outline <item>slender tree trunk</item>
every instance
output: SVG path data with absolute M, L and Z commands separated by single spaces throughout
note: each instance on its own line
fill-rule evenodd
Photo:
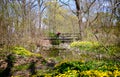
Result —
M 41 7 L 40 0 L 38 0 L 38 5 L 39 13 L 38 11 L 39 19 L 39 29 L 41 29 L 41 9 L 40 5 Z
M 22 0 L 22 26 L 21 24 L 22 28 L 21 26 L 22 30 L 21 28 L 22 32 L 22 37 L 24 37 L 27 33 L 26 29 L 27 30 L 25 27 L 26 25 L 26 0 Z M 23 45 L 25 45 L 24 41 L 22 44 Z
M 84 36 L 83 31 L 82 20 L 80 8 L 80 0 L 75 0 L 76 10 L 78 11 L 76 11 L 78 19 L 79 30 L 80 34 L 80 39 L 83 40 L 83 34 Z

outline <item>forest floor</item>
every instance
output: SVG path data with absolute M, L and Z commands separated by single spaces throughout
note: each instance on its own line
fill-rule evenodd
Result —
M 4 59 L 1 59 L 0 62 L 0 71 L 1 71 L 7 70 L 5 69 L 10 68 L 10 71 L 7 72 L 9 72 L 13 75 L 11 76 L 18 76 L 29 77 L 31 75 L 36 74 L 37 71 L 39 71 L 39 74 L 43 74 L 47 72 L 49 72 L 50 69 L 53 69 L 55 64 L 56 64 L 54 60 L 51 59 L 47 60 L 46 60 L 42 57 L 38 57 L 34 56 L 30 57 L 26 57 L 15 55 L 14 54 L 15 59 L 13 63 L 12 62 L 13 66 L 10 67 L 9 65 L 8 67 L 9 63 L 6 59 L 8 58 Z M 1 73 L 1 76 L 4 76 L 2 74 L 4 74 L 2 71 Z
M 70 45 L 65 43 L 58 46 L 53 46 L 48 48 L 44 47 L 43 47 L 42 51 L 40 51 L 31 56 L 25 56 L 26 54 L 30 54 L 28 53 L 23 53 L 19 55 L 17 54 L 10 53 L 10 52 L 5 50 L 1 48 L 0 49 L 0 77 L 6 77 L 11 76 L 16 77 L 14 76 L 21 77 L 40 77 L 48 74 L 49 73 L 53 74 L 56 73 L 55 75 L 59 75 L 57 76 L 60 77 L 59 74 L 62 75 L 64 75 L 58 70 L 65 71 L 69 71 L 75 69 L 73 70 L 77 70 L 80 72 L 76 72 L 82 74 L 79 70 L 93 69 L 97 70 L 96 69 L 96 67 L 101 70 L 101 68 L 104 72 L 104 70 L 109 71 L 114 73 L 114 70 L 116 70 L 118 71 L 117 76 L 120 76 L 120 66 L 119 62 L 115 63 L 113 61 L 112 65 L 111 62 L 108 62 L 109 57 L 110 58 L 107 54 L 103 54 L 92 52 L 80 51 L 79 49 L 75 48 L 71 48 L 68 46 Z M 86 62 L 81 65 L 84 66 L 84 67 L 81 67 L 79 64 L 79 62 Z M 18 47 L 19 52 L 24 51 L 22 50 L 26 51 L 26 50 L 22 48 L 20 50 Z M 108 63 L 102 61 L 103 59 L 107 61 Z M 88 61 L 95 61 L 95 63 L 93 62 L 88 63 L 90 62 Z M 72 77 L 80 77 L 78 76 L 77 76 L 73 73 L 75 76 Z M 106 65 L 110 66 L 106 68 Z M 73 63 L 74 64 L 68 62 L 71 62 L 73 61 Z M 55 66 L 59 65 L 59 67 L 57 67 Z M 75 62 L 74 61 L 78 61 L 77 63 Z M 68 72 L 68 75 L 69 75 L 70 72 Z M 63 76 L 63 77 L 67 77 L 67 76 Z M 119 61 L 120 59 L 116 60 Z M 93 70 L 92 71 L 91 73 L 93 73 Z M 57 72 L 56 71 L 59 71 L 59 73 Z M 78 64 L 79 65 L 79 69 L 78 66 Z M 112 68 L 112 69 L 110 68 L 111 66 Z M 113 74 L 110 75 L 113 76 Z M 64 65 L 61 64 L 63 63 Z M 60 69 L 62 68 L 63 70 Z M 65 74 L 66 75 L 67 73 L 65 73 Z M 72 64 L 72 66 L 70 65 Z M 105 65 L 105 69 L 104 67 Z M 57 70 L 55 69 L 57 68 Z M 100 71 L 99 73 L 101 73 Z M 68 63 L 65 63 L 66 62 Z M 96 66 L 97 65 L 99 66 Z M 113 67 L 114 66 L 116 67 Z M 85 66 L 84 65 L 85 64 Z

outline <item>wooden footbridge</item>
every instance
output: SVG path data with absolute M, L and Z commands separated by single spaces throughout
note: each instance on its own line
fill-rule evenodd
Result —
M 80 33 L 60 33 L 59 37 L 58 38 L 54 38 L 48 37 L 44 39 L 47 40 L 51 40 L 49 41 L 59 40 L 63 43 L 68 43 L 72 42 L 76 40 L 79 40 L 80 38 Z

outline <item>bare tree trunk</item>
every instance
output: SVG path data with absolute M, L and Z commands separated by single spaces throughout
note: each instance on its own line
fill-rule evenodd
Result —
M 82 20 L 80 8 L 80 0 L 75 0 L 76 10 L 78 11 L 76 11 L 78 19 L 79 29 L 80 35 L 80 39 L 83 40 L 84 33 L 83 32 Z
M 26 10 L 26 0 L 22 0 L 22 7 L 23 11 L 21 12 L 23 13 L 22 15 L 23 17 L 22 16 L 23 20 L 23 28 L 25 24 L 25 22 Z
M 39 21 L 39 29 L 41 29 L 41 0 L 38 0 L 38 7 L 39 13 L 38 11 Z

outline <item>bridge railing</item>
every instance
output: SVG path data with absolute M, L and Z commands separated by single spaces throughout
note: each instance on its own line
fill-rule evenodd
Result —
M 72 42 L 76 40 L 79 40 L 80 39 L 79 35 L 81 34 L 79 33 L 61 33 L 58 38 L 53 38 L 49 37 L 44 40 L 49 40 L 54 41 L 55 40 L 59 40 L 63 43 L 68 43 Z

